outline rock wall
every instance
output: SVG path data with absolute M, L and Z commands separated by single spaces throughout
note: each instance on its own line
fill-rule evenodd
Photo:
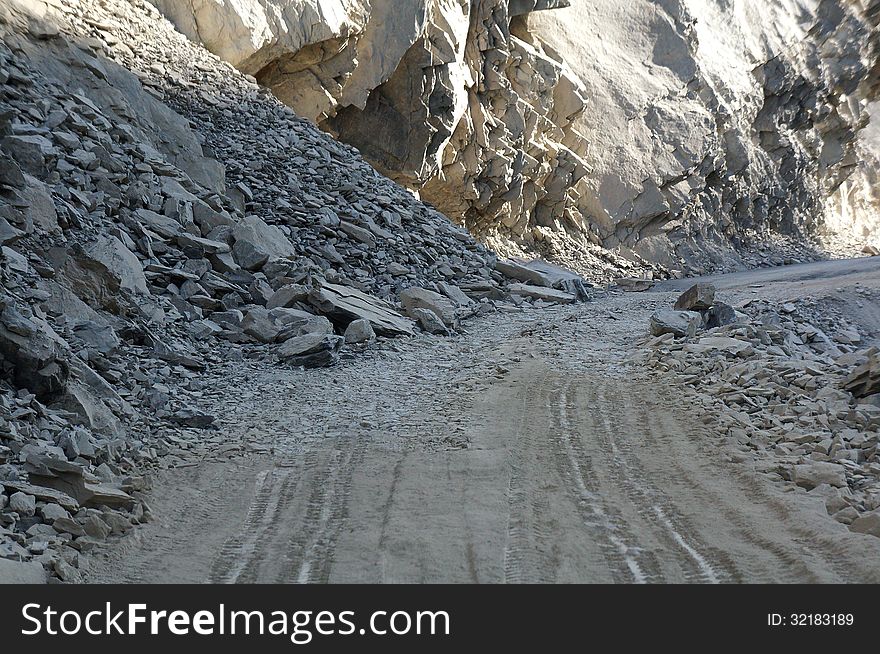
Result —
M 696 270 L 757 264 L 768 256 L 752 247 L 788 234 L 803 242 L 825 226 L 826 201 L 858 167 L 857 133 L 868 123 L 867 101 L 876 96 L 880 3 L 876 0 L 633 0 L 415 0 L 403 3 L 386 0 L 153 0 L 181 31 L 273 90 L 279 98 L 338 138 L 357 147 L 380 171 L 402 183 L 502 251 L 519 248 L 547 253 L 588 267 L 610 249 L 634 261 L 647 260 L 668 268 Z

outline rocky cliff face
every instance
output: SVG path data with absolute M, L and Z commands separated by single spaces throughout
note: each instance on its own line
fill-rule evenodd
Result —
M 879 6 L 876 0 L 737 0 L 638 0 L 626 3 L 607 0 L 341 0 L 153 0 L 184 33 L 259 80 L 295 110 L 362 151 L 374 165 L 501 249 L 514 246 L 577 259 L 584 265 L 603 248 L 678 270 L 760 263 L 764 254 L 744 255 L 751 245 L 787 235 L 801 240 L 820 231 L 826 215 L 849 211 L 847 191 L 825 202 L 858 167 L 857 133 L 868 123 L 867 101 L 876 94 Z M 874 174 L 862 165 L 861 176 Z

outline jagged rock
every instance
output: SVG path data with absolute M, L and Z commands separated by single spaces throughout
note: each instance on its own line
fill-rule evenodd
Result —
M 7 480 L 3 480 L 2 485 L 9 490 L 21 492 L 33 496 L 38 500 L 42 501 L 55 503 L 61 506 L 68 511 L 76 511 L 80 506 L 78 501 L 65 493 L 52 488 L 19 481 Z
M 364 319 L 359 319 L 351 322 L 346 329 L 344 333 L 344 339 L 346 344 L 357 344 L 369 342 L 375 339 L 376 335 L 369 321 Z
M 874 510 L 874 511 L 864 514 L 852 521 L 849 528 L 854 532 L 873 535 L 880 538 L 880 510 Z
M 453 329 L 457 326 L 456 307 L 449 299 L 433 291 L 417 287 L 412 287 L 401 291 L 399 300 L 409 316 L 418 321 L 418 317 L 412 313 L 417 309 L 427 309 L 434 313 L 447 327 Z
M 870 356 L 867 362 L 859 366 L 848 375 L 842 382 L 842 388 L 850 392 L 856 397 L 867 397 L 880 393 L 880 357 L 875 353 Z
M 70 375 L 70 370 L 66 357 L 58 343 L 44 331 L 37 329 L 36 325 L 28 325 L 26 330 L 21 324 L 14 325 L 20 331 L 31 331 L 28 336 L 8 329 L 5 323 L 0 323 L 0 355 L 14 366 L 14 381 L 22 388 L 26 388 L 40 397 L 47 398 L 56 396 L 63 391 Z M 0 305 L 5 301 L 0 298 Z M 12 305 L 6 304 L 7 308 Z
M 278 307 L 289 307 L 298 302 L 302 302 L 307 300 L 309 293 L 309 289 L 303 285 L 295 284 L 289 284 L 281 287 L 269 298 L 266 305 L 267 309 L 272 309 Z
M 682 294 L 677 300 L 674 306 L 675 310 L 694 311 L 703 311 L 708 310 L 713 306 L 716 290 L 713 284 L 699 283 L 694 285 Z
M 31 495 L 20 492 L 16 492 L 11 495 L 9 499 L 9 509 L 16 512 L 23 517 L 29 517 L 35 515 L 36 507 L 35 498 Z
M 650 323 L 650 331 L 653 336 L 660 336 L 664 334 L 671 334 L 678 337 L 686 337 L 691 338 L 695 336 L 697 331 L 702 323 L 702 318 L 699 313 L 688 311 L 680 311 L 672 309 L 659 309 L 651 316 Z
M 178 410 L 172 414 L 170 419 L 181 426 L 199 429 L 206 429 L 212 426 L 215 420 L 215 417 L 191 407 L 187 407 Z
M 141 264 L 135 255 L 117 238 L 113 236 L 100 236 L 96 241 L 85 249 L 90 258 L 106 267 L 107 270 L 119 280 L 119 287 L 132 293 L 150 295 Z
M 352 288 L 334 284 L 327 283 L 311 292 L 308 299 L 310 304 L 333 321 L 347 326 L 351 322 L 358 319 L 366 319 L 377 334 L 390 335 L 413 335 L 413 323 L 393 309 L 388 303 Z
M 409 310 L 409 314 L 417 323 L 422 330 L 432 334 L 448 334 L 449 330 L 443 320 L 431 309 L 417 307 Z
M 792 470 L 792 481 L 797 485 L 810 490 L 824 483 L 833 487 L 842 488 L 846 487 L 846 479 L 844 468 L 840 465 L 832 463 L 822 462 L 814 462 L 806 464 L 794 466 Z
M 339 351 L 344 342 L 344 338 L 330 334 L 320 333 L 311 333 L 286 340 L 278 349 L 278 355 L 280 360 L 290 365 L 310 368 L 331 366 L 339 360 Z
M 735 309 L 731 306 L 722 302 L 714 302 L 711 308 L 706 312 L 705 317 L 706 327 L 710 329 L 734 324 L 739 320 Z
M 60 533 L 68 533 L 74 536 L 85 536 L 86 532 L 80 524 L 70 517 L 60 517 L 55 519 L 52 523 L 53 528 Z
M 537 286 L 551 286 L 550 280 L 542 273 L 527 266 L 514 261 L 506 261 L 502 260 L 495 263 L 495 269 L 508 277 Z
M 97 540 L 104 540 L 112 533 L 112 529 L 99 517 L 92 515 L 85 519 L 85 520 L 82 524 L 83 529 L 88 536 Z
M 517 283 L 508 285 L 508 289 L 511 294 L 529 298 L 542 300 L 548 302 L 560 303 L 567 304 L 577 302 L 577 296 L 567 292 L 545 287 L 541 287 Z
M 246 270 L 255 271 L 261 269 L 265 263 L 269 260 L 270 254 L 251 241 L 244 238 L 240 238 L 236 240 L 232 249 L 232 253 L 236 263 Z
M 655 284 L 655 280 L 636 278 L 618 278 L 613 281 L 617 287 L 625 291 L 632 292 L 643 292 L 651 289 Z

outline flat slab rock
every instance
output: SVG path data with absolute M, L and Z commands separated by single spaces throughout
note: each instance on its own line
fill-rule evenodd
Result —
M 413 322 L 399 313 L 387 302 L 350 287 L 325 282 L 321 287 L 309 294 L 309 303 L 324 315 L 335 321 L 348 323 L 360 319 L 367 320 L 377 334 L 389 336 L 404 335 L 413 335 L 415 331 Z
M 547 301 L 567 304 L 576 302 L 576 296 L 570 293 L 547 287 L 532 286 L 532 285 L 520 283 L 514 283 L 507 286 L 510 293 L 514 295 Z

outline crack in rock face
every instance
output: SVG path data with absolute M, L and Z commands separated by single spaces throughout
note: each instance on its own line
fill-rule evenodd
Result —
M 152 0 L 182 32 L 269 87 L 283 101 L 333 135 L 358 148 L 378 170 L 406 186 L 500 250 L 549 251 L 564 259 L 563 250 L 612 249 L 631 259 L 689 271 L 758 264 L 747 246 L 784 234 L 802 241 L 820 232 L 848 231 L 863 239 L 873 233 L 878 203 L 864 191 L 877 167 L 865 164 L 858 135 L 868 122 L 868 101 L 877 95 L 877 1 L 832 0 L 803 13 L 789 4 L 755 0 L 734 5 L 716 0 L 673 0 L 620 3 L 613 0 L 428 0 L 401 3 L 386 0 Z

